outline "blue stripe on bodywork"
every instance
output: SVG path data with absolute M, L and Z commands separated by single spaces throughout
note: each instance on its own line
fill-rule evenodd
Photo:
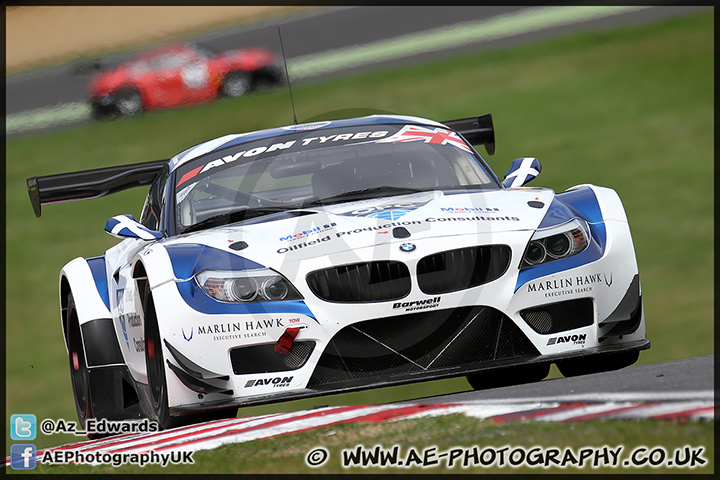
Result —
M 555 197 L 571 209 L 570 210 L 576 212 L 577 216 L 584 218 L 590 223 L 597 223 L 604 222 L 601 210 L 594 191 L 589 187 L 583 187 L 578 189 L 557 194 Z
M 197 283 L 192 277 L 197 273 L 206 269 L 213 269 L 229 271 L 240 271 L 266 268 L 262 265 L 235 254 L 211 247 L 198 244 L 165 246 L 172 263 L 175 277 L 180 280 L 176 283 L 181 296 L 189 306 L 199 312 L 209 314 L 275 314 L 279 313 L 300 314 L 316 319 L 305 303 L 301 300 L 287 301 L 239 303 L 219 302 L 208 295 Z
M 189 280 L 177 283 L 179 293 L 189 306 L 199 312 L 207 314 L 275 314 L 280 313 L 305 315 L 317 321 L 307 305 L 301 300 L 266 302 L 234 303 L 220 302 L 210 297 L 197 283 L 193 278 Z
M 592 240 L 586 250 L 574 256 L 523 269 L 519 272 L 515 292 L 526 283 L 542 277 L 581 266 L 600 259 L 604 253 L 606 244 L 606 230 L 601 210 L 594 192 L 590 187 L 584 187 L 576 190 L 561 193 L 556 195 L 538 228 L 545 228 L 564 223 L 576 217 L 583 218 L 588 222 Z
M 577 216 L 565 205 L 556 199 L 554 197 L 543 219 L 538 227 L 539 229 L 546 228 L 565 223 L 571 220 Z
M 96 288 L 103 302 L 108 309 L 110 309 L 109 300 L 108 285 L 105 266 L 105 258 L 102 256 L 98 257 L 94 257 L 86 259 L 91 271 Z
M 214 269 L 230 271 L 240 271 L 266 268 L 262 265 L 235 254 L 215 248 L 199 244 L 185 244 L 183 245 L 177 245 L 165 246 L 172 264 L 175 277 L 181 280 L 185 280 L 189 279 L 198 272 L 207 269 Z

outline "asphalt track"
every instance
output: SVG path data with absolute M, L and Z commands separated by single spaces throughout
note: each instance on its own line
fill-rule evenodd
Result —
M 79 442 L 37 451 L 38 459 L 46 452 L 79 452 L 83 454 L 144 453 L 152 452 L 161 453 L 206 450 L 229 444 L 240 443 L 349 422 L 377 423 L 451 414 L 458 414 L 505 423 L 523 420 L 546 422 L 574 422 L 604 419 L 653 419 L 673 421 L 714 421 L 713 369 L 714 354 L 654 364 L 634 366 L 616 371 L 571 378 L 555 378 L 532 384 L 447 395 L 383 405 L 364 405 L 323 407 L 303 411 L 272 414 L 211 422 L 154 433 L 129 433 L 104 439 L 88 441 L 79 438 Z M 12 459 L 6 456 L 6 468 Z
M 292 83 L 299 84 L 318 81 L 341 75 L 350 75 L 369 70 L 425 62 L 462 53 L 505 48 L 581 31 L 596 31 L 618 26 L 652 22 L 675 16 L 695 13 L 706 7 L 648 6 L 609 7 L 601 6 L 567 7 L 439 7 L 364 6 L 360 7 L 329 7 L 272 19 L 249 26 L 222 30 L 184 39 L 218 51 L 249 45 L 263 46 L 275 52 L 281 51 L 276 28 L 281 27 Z M 50 128 L 89 120 L 90 109 L 86 96 L 88 76 L 76 74 L 72 63 L 6 77 L 6 134 L 10 135 Z M 112 67 L 135 56 L 139 52 L 127 52 L 102 59 L 106 67 Z
M 440 402 L 444 403 L 490 401 L 541 401 L 550 399 L 554 401 L 585 401 L 589 402 L 614 401 L 698 400 L 696 399 L 710 400 L 714 399 L 714 355 L 703 356 L 652 364 L 637 365 L 616 371 L 567 378 L 563 377 L 544 380 L 536 383 L 478 391 L 474 391 L 423 399 L 427 403 Z

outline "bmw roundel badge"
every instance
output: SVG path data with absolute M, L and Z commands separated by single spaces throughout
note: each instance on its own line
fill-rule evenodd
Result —
M 399 246 L 400 250 L 404 252 L 411 252 L 415 250 L 416 248 L 416 246 L 412 243 L 405 243 Z

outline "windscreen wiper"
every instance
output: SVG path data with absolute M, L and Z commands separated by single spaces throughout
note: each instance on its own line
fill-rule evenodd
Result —
M 239 210 L 212 216 L 188 227 L 181 233 L 188 233 L 222 225 L 226 225 L 251 218 L 294 209 L 286 207 L 265 207 L 261 208 L 251 208 Z

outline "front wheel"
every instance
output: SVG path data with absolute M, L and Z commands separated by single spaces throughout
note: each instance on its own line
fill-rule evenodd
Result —
M 114 101 L 115 107 L 120 114 L 126 116 L 133 116 L 142 113 L 143 109 L 143 101 L 141 93 L 137 90 L 133 88 L 126 88 L 118 91 L 115 95 Z
M 167 390 L 166 385 L 162 351 L 158 326 L 155 312 L 154 303 L 151 296 L 148 292 L 144 305 L 145 315 L 144 329 L 145 327 L 145 341 L 146 343 L 145 354 L 148 384 L 150 390 L 151 404 L 154 416 L 156 420 L 162 428 L 168 428 L 171 418 L 169 412 L 167 401 Z
M 628 352 L 623 352 L 595 355 L 584 357 L 573 358 L 556 362 L 559 371 L 566 377 L 570 377 L 616 370 L 632 365 L 639 359 L 639 351 L 630 351 Z
M 510 386 L 541 381 L 549 374 L 550 366 L 549 362 L 536 364 L 522 365 L 473 374 L 466 377 L 471 386 L 475 390 L 482 390 L 486 389 Z
M 222 94 L 228 97 L 238 97 L 250 91 L 252 84 L 251 77 L 247 72 L 241 71 L 234 71 L 227 74 L 222 85 Z
M 175 417 L 170 415 L 168 403 L 168 396 L 161 336 L 160 335 L 154 302 L 148 286 L 146 286 L 144 303 L 145 317 L 144 325 L 146 346 L 145 351 L 146 365 L 152 412 L 152 416 L 158 423 L 161 429 L 166 429 L 221 419 L 237 417 L 237 408 L 232 408 L 197 414 L 184 415 Z

